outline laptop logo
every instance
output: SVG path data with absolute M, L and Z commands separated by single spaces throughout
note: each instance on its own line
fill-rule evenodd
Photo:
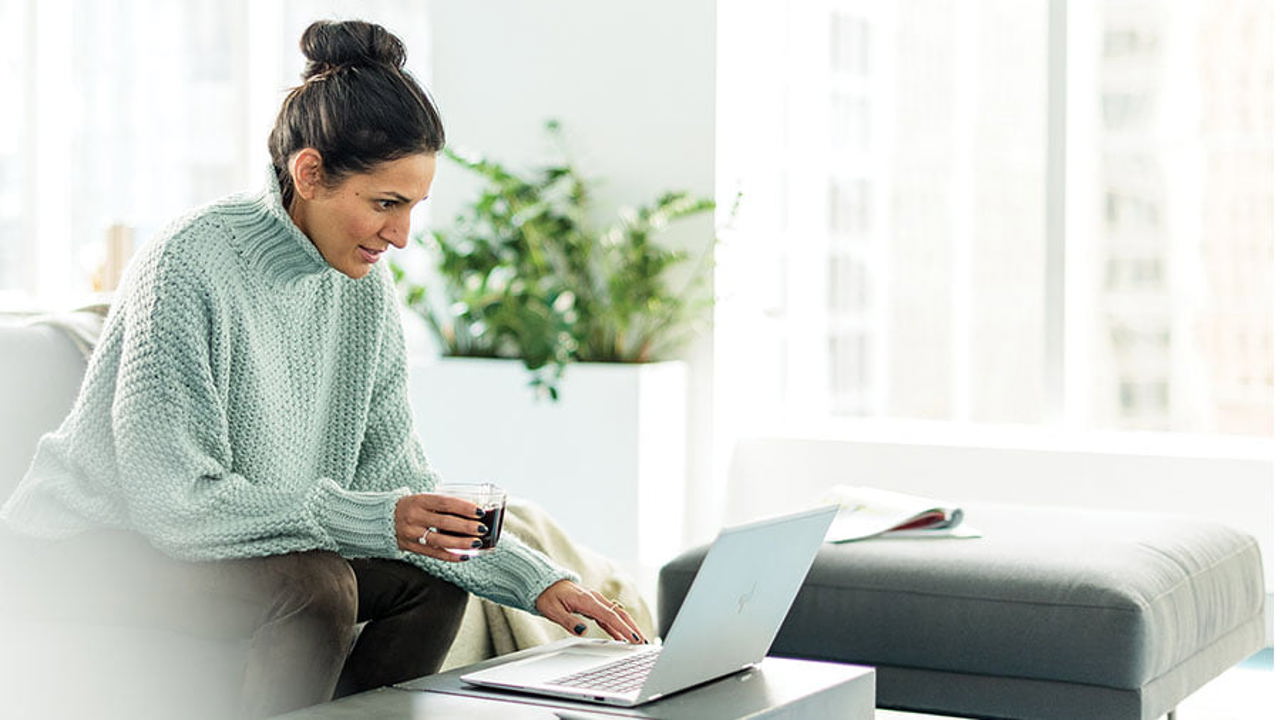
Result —
M 737 601 L 737 613 L 742 614 L 746 607 L 753 598 L 758 585 L 754 582 L 751 588 L 747 593 L 740 596 Z

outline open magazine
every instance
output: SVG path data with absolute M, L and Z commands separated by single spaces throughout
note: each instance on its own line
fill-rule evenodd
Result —
M 832 488 L 824 498 L 825 502 L 839 504 L 840 509 L 826 536 L 825 541 L 838 543 L 877 537 L 950 538 L 974 538 L 982 536 L 976 529 L 964 523 L 964 511 L 960 508 L 929 498 L 875 488 L 840 485 Z

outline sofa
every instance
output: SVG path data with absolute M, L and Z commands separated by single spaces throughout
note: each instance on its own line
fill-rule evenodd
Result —
M 0 527 L 0 705 L 0 718 L 91 716 L 97 718 L 234 718 L 249 642 L 198 638 L 142 628 L 108 626 L 67 617 L 80 595 L 88 602 L 96 601 L 94 568 L 62 580 L 72 601 L 64 608 L 35 607 L 12 573 L 30 549 L 25 539 L 8 537 Z M 0 316 L 0 488 L 0 503 L 7 499 L 31 462 L 39 438 L 59 425 L 74 402 L 107 307 L 98 305 L 85 311 L 43 318 L 41 322 Z M 544 510 L 523 498 L 510 499 L 507 530 L 580 575 L 587 584 L 627 604 L 646 635 L 653 633 L 653 621 L 639 588 L 606 557 L 571 541 Z M 548 620 L 472 597 L 445 665 L 446 669 L 567 637 L 569 633 Z M 588 634 L 597 637 L 601 632 L 593 626 Z
M 72 580 L 52 572 L 39 579 L 62 583 L 67 597 L 66 606 L 50 607 L 45 594 L 31 596 L 14 575 L 24 548 L 15 538 L 0 534 L 0 677 L 0 718 L 50 717 L 163 718 L 171 717 L 214 718 L 233 716 L 248 644 L 189 637 L 167 632 L 81 621 L 67 614 L 75 602 L 93 603 L 100 600 L 93 571 Z M 58 426 L 73 404 L 86 366 L 85 354 L 65 328 L 0 318 L 0 435 L 0 499 L 7 499 L 29 465 L 39 437 Z M 167 659 L 182 658 L 181 664 Z

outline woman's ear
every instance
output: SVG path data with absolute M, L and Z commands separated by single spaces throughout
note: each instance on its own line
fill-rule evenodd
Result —
M 322 158 L 318 150 L 308 147 L 296 152 L 290 162 L 290 171 L 297 197 L 313 201 L 324 184 L 324 174 Z

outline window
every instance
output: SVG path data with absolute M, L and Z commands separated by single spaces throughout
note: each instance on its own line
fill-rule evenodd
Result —
M 726 396 L 752 398 L 728 410 L 733 417 L 768 422 L 847 417 L 929 419 L 961 422 L 1268 435 L 1272 429 L 1273 4 L 1264 0 L 1041 0 L 900 0 L 794 0 L 752 9 L 722 4 L 720 187 L 743 193 L 737 214 L 721 240 L 717 348 Z
M 298 83 L 303 61 L 297 43 L 302 30 L 314 19 L 358 17 L 384 24 L 408 43 L 410 68 L 423 79 L 429 52 L 425 3 L 404 0 L 325 2 L 318 0 L 279 0 L 269 3 L 215 0 L 123 0 L 119 2 L 10 0 L 0 4 L 0 91 L 7 100 L 0 114 L 0 304 L 8 308 L 62 308 L 82 302 L 105 280 L 101 275 L 110 237 L 124 238 L 126 245 L 139 245 L 181 213 L 229 193 L 258 186 L 265 178 L 267 136 L 285 91 Z
M 0 288 L 17 286 L 20 282 L 20 269 L 24 262 L 26 250 L 22 241 L 24 234 L 22 207 L 25 201 L 23 190 L 26 180 L 26 167 L 24 151 L 28 141 L 27 116 L 22 107 L 9 105 L 0 116 Z M 26 93 L 28 29 L 28 3 L 0 2 L 0 97 L 10 98 L 21 97 Z

